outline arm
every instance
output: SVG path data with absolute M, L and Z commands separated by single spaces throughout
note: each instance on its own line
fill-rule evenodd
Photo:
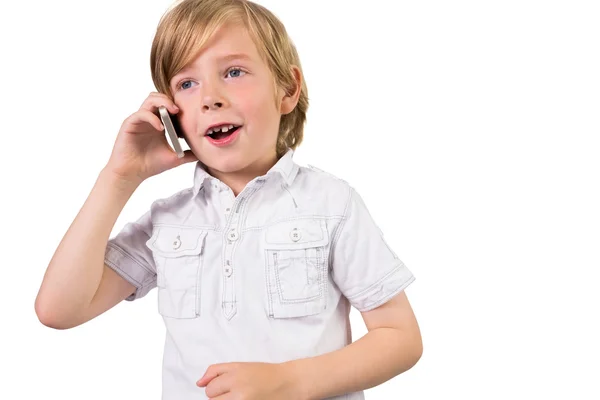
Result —
M 369 332 L 365 336 L 340 350 L 315 357 L 290 361 L 284 365 L 295 379 L 298 393 L 302 393 L 301 399 L 321 399 L 374 387 L 406 371 L 416 364 L 422 354 L 422 343 L 420 331 L 414 314 L 404 291 L 388 302 L 370 311 L 361 313 Z
M 196 384 L 201 387 L 206 387 L 207 396 L 220 400 L 230 398 L 226 393 L 231 392 L 244 395 L 248 399 L 282 398 L 289 399 L 320 399 L 365 389 L 378 385 L 411 368 L 421 356 L 422 346 L 419 328 L 404 289 L 415 280 L 411 272 L 391 250 L 383 238 L 383 234 L 374 222 L 361 197 L 350 187 L 343 217 L 333 241 L 330 260 L 332 278 L 342 293 L 354 308 L 361 312 L 369 332 L 362 338 L 341 349 L 314 357 L 294 360 L 278 364 L 260 363 L 224 363 L 211 365 Z
M 45 325 L 59 329 L 74 327 L 90 317 L 85 317 L 102 280 L 120 284 L 119 292 L 124 293 L 132 289 L 131 285 L 115 274 L 105 273 L 104 256 L 110 233 L 117 219 L 126 203 L 139 185 L 120 180 L 108 170 L 102 170 L 89 196 L 57 248 L 48 266 L 35 302 L 35 311 L 40 321 Z M 97 314 L 110 305 L 94 303 L 94 310 L 89 311 Z
M 361 313 L 369 331 L 365 336 L 342 349 L 314 357 L 289 361 L 279 364 L 252 362 L 212 364 L 195 385 L 206 388 L 205 392 L 208 397 L 220 400 L 233 399 L 237 395 L 242 395 L 247 399 L 279 398 L 305 400 L 318 400 L 370 388 L 384 382 L 414 366 L 422 355 L 422 344 L 419 328 L 405 293 L 402 291 L 386 303 L 370 311 Z

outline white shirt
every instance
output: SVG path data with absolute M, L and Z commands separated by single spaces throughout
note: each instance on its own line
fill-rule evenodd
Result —
M 135 222 L 129 223 L 114 237 L 109 239 L 104 262 L 137 288 L 126 300 L 131 301 L 141 298 L 157 286 L 158 310 L 164 320 L 167 331 L 163 362 L 162 400 L 206 400 L 205 389 L 195 385 L 211 364 L 229 362 L 261 362 L 278 363 L 322 354 L 340 349 L 351 342 L 349 315 L 351 305 L 361 312 L 376 308 L 406 288 L 415 278 L 387 244 L 357 192 L 344 181 L 313 167 L 300 167 L 293 160 L 293 151 L 289 150 L 265 175 L 251 180 L 237 197 L 225 184 L 208 174 L 198 161 L 195 171 L 193 187 L 185 189 L 168 198 L 155 201 L 149 210 Z M 335 399 L 364 399 L 363 391 L 340 396 Z

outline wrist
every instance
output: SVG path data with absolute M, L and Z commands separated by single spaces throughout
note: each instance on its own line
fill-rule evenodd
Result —
M 294 360 L 286 362 L 280 364 L 282 368 L 289 390 L 293 399 L 300 400 L 310 400 L 314 399 L 309 382 L 305 375 L 306 375 L 301 366 L 301 360 Z
M 103 182 L 121 191 L 128 192 L 134 192 L 137 188 L 144 180 L 124 177 L 116 173 L 109 168 L 105 167 L 101 171 L 98 179 Z

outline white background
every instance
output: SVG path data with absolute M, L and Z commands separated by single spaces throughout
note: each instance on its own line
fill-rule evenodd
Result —
M 600 162 L 600 23 L 596 1 L 350 1 L 346 0 L 308 1 L 260 0 L 285 23 L 300 53 L 311 101 L 304 142 L 295 155 L 300 164 L 311 164 L 345 179 L 359 191 L 390 244 L 418 279 L 406 290 L 422 330 L 425 354 L 413 369 L 365 393 L 368 399 L 600 399 L 599 376 Z M 34 301 L 47 265 L 107 161 L 121 123 L 155 90 L 150 77 L 149 52 L 156 25 L 171 1 L 109 0 L 98 2 L 60 1 L 3 2 L 0 14 L 2 134 L 2 264 L 0 366 L 2 370 L 1 399 L 159 399 L 164 325 L 157 311 L 155 290 L 139 301 L 122 304 L 76 329 L 59 331 L 41 325 L 34 311 Z M 113 235 L 148 209 L 152 201 L 192 185 L 193 163 L 148 179 L 133 195 L 114 226 Z M 367 333 L 358 313 L 351 313 L 355 339 Z

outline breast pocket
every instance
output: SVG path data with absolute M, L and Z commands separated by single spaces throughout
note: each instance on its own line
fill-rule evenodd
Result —
M 324 310 L 326 306 L 328 251 L 329 239 L 325 221 L 318 219 L 306 219 L 281 222 L 267 228 L 264 235 L 265 260 L 266 264 L 267 288 L 269 315 L 275 318 L 286 318 L 307 316 L 317 314 Z
M 207 232 L 196 228 L 181 226 L 161 226 L 155 227 L 152 237 L 145 243 L 153 252 L 157 268 L 158 310 L 162 316 L 174 318 L 194 318 L 199 315 L 200 291 L 200 283 L 204 243 Z

